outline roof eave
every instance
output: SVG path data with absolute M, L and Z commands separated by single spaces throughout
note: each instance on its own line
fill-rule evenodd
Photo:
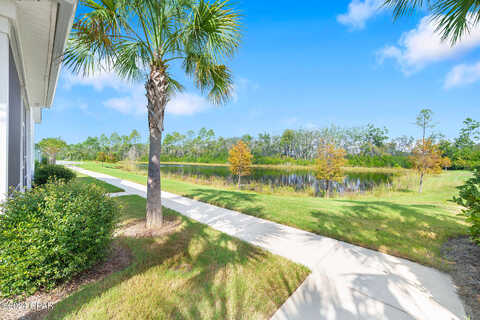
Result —
M 68 38 L 73 23 L 77 2 L 76 0 L 59 0 L 58 5 L 55 29 L 53 44 L 52 48 L 50 69 L 49 73 L 44 106 L 49 107 L 52 105 L 61 68 L 62 62 L 62 57 Z

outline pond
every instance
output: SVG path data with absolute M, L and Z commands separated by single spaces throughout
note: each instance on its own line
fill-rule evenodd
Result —
M 242 183 L 259 183 L 273 187 L 291 187 L 297 191 L 305 191 L 312 190 L 315 195 L 325 188 L 325 181 L 316 179 L 313 169 L 252 168 L 252 174 L 247 177 L 242 177 Z M 368 191 L 372 190 L 374 187 L 386 184 L 391 184 L 395 173 L 375 172 L 360 172 L 350 171 L 345 173 L 345 177 L 342 183 L 332 182 L 329 189 L 339 193 L 352 193 Z M 237 182 L 237 177 L 233 177 L 228 166 L 219 166 L 172 164 L 162 164 L 161 169 L 161 173 L 180 176 L 195 177 L 208 179 L 212 177 L 224 179 L 233 184 Z M 146 170 L 148 166 L 147 164 L 138 164 L 139 170 Z

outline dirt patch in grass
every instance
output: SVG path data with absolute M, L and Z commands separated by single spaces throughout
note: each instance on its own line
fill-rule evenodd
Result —
M 167 236 L 168 235 L 176 232 L 181 225 L 182 221 L 178 216 L 166 215 L 164 218 L 163 227 L 156 229 L 146 229 L 146 221 L 143 219 L 137 219 L 128 223 L 120 228 L 115 234 L 115 236 L 127 237 L 132 238 L 146 238 Z
M 452 239 L 446 242 L 443 247 L 443 252 L 445 257 L 453 262 L 453 266 L 450 273 L 458 289 L 458 293 L 462 299 L 467 313 L 471 320 L 480 320 L 480 246 L 476 245 L 469 238 L 463 237 L 462 238 Z
M 0 320 L 32 320 L 43 319 L 53 307 L 58 302 L 62 300 L 74 292 L 80 287 L 87 284 L 98 281 L 115 272 L 126 268 L 131 262 L 133 257 L 129 249 L 122 245 L 117 241 L 113 241 L 110 253 L 104 261 L 85 271 L 75 277 L 69 281 L 48 292 L 40 291 L 29 297 L 21 301 L 15 301 L 8 299 L 0 299 Z

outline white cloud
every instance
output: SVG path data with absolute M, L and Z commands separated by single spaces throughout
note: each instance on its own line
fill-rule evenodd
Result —
M 147 103 L 145 95 L 145 89 L 143 84 L 132 84 L 118 78 L 114 73 L 106 72 L 99 72 L 87 77 L 84 77 L 68 73 L 64 75 L 64 87 L 68 89 L 77 86 L 88 86 L 93 87 L 96 91 L 101 91 L 106 88 L 114 89 L 120 95 L 106 100 L 102 103 L 106 107 L 117 111 L 123 114 L 140 116 L 146 114 L 146 109 Z M 172 97 L 166 108 L 167 113 L 175 115 L 192 115 L 206 110 L 212 106 L 201 96 L 190 93 L 179 93 Z M 87 106 L 80 106 L 81 109 L 85 109 Z
M 234 103 L 238 102 L 239 98 L 239 97 L 242 93 L 249 92 L 253 92 L 259 89 L 259 84 L 250 80 L 246 78 L 241 77 L 234 83 L 233 87 L 232 96 L 232 100 Z
M 418 71 L 430 64 L 436 62 L 453 58 L 480 45 L 480 26 L 472 27 L 470 33 L 466 35 L 458 42 L 453 47 L 448 40 L 442 42 L 441 35 L 435 31 L 436 22 L 429 16 L 422 18 L 419 24 L 416 28 L 404 33 L 401 37 L 396 46 L 387 46 L 377 52 L 379 60 L 381 63 L 386 59 L 393 59 L 399 64 L 403 72 L 407 75 Z
M 178 115 L 192 115 L 206 110 L 210 108 L 211 104 L 208 103 L 206 99 L 201 96 L 195 94 L 185 93 L 180 93 L 175 95 L 167 105 L 166 112 L 171 114 Z
M 138 116 L 146 114 L 147 101 L 145 95 L 143 86 L 137 85 L 131 89 L 131 94 L 121 97 L 111 98 L 104 102 L 105 106 L 127 115 L 134 115 Z M 167 105 L 166 112 L 174 115 L 187 116 L 202 112 L 210 108 L 212 106 L 203 97 L 195 94 L 187 93 L 179 93 L 173 96 Z
M 384 0 L 352 0 L 348 6 L 348 11 L 344 14 L 338 15 L 337 20 L 338 22 L 351 28 L 352 29 L 363 29 L 365 26 L 367 20 L 381 13 L 384 9 L 382 6 Z
M 146 113 L 146 106 L 147 104 L 145 94 L 145 89 L 143 85 L 137 84 L 135 85 L 130 85 L 128 89 L 124 88 L 115 90 L 118 92 L 124 94 L 123 96 L 119 97 L 111 98 L 103 102 L 103 105 L 107 107 L 115 110 L 123 114 L 130 115 L 142 115 Z
M 113 73 L 104 71 L 98 71 L 84 78 L 82 75 L 76 75 L 68 72 L 64 74 L 63 78 L 64 88 L 69 89 L 75 86 L 89 86 L 93 87 L 97 91 L 101 91 L 106 88 L 111 88 L 117 90 L 121 90 L 127 88 L 132 85 L 126 81 L 119 78 Z
M 61 96 L 57 97 L 56 97 L 53 104 L 53 108 L 56 110 L 61 111 L 77 109 L 81 110 L 84 114 L 90 115 L 92 116 L 95 114 L 89 110 L 89 106 L 84 100 L 76 98 Z
M 85 111 L 89 110 L 88 109 L 88 105 L 86 103 L 80 102 L 78 106 L 80 110 Z
M 469 65 L 465 64 L 461 64 L 454 67 L 447 75 L 444 84 L 444 88 L 448 89 L 455 87 L 462 86 L 474 83 L 480 80 L 480 61 L 475 64 Z
M 299 121 L 300 122 L 298 118 L 294 116 L 290 117 L 289 117 L 285 119 L 284 118 L 284 123 L 286 123 L 286 125 L 290 127 L 298 125 Z
M 308 130 L 312 130 L 320 128 L 319 127 L 318 125 L 313 123 L 314 122 L 307 122 L 306 124 L 305 122 L 304 128 Z
M 146 110 L 146 103 L 142 105 L 134 97 L 130 96 L 126 96 L 119 98 L 112 98 L 107 100 L 103 102 L 104 106 L 115 110 L 123 114 L 128 115 L 141 115 L 145 114 Z

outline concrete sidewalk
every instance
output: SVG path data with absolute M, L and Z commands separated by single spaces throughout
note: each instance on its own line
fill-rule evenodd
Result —
M 215 206 L 166 192 L 162 192 L 164 206 L 225 233 L 309 267 L 312 271 L 305 281 L 271 318 L 274 319 L 300 319 L 305 320 L 336 319 L 399 319 L 466 320 L 465 311 L 449 276 L 435 269 L 430 268 L 402 259 L 290 227 Z M 126 194 L 135 194 L 146 198 L 146 186 L 71 166 L 75 170 L 124 189 Z

